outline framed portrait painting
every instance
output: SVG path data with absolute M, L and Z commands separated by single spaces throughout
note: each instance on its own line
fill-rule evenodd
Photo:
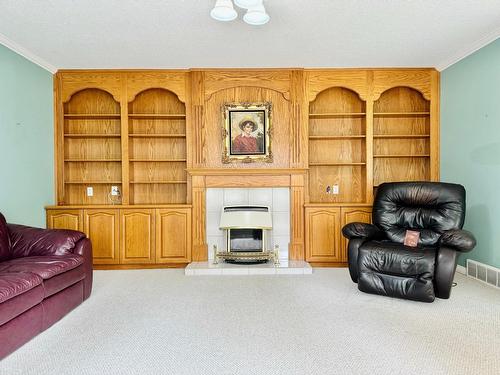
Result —
M 223 150 L 222 159 L 223 163 L 240 162 L 272 162 L 273 158 L 271 148 L 271 118 L 272 112 L 271 103 L 267 102 L 263 103 L 236 103 L 224 104 L 222 107 L 224 122 L 223 129 Z

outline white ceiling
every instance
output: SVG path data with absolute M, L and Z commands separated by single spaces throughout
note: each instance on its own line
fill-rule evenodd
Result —
M 500 36 L 500 0 L 264 0 L 271 19 L 267 25 L 256 27 L 245 24 L 241 18 L 243 11 L 237 8 L 240 15 L 237 20 L 226 23 L 213 20 L 208 15 L 216 0 L 0 0 L 0 42 L 50 70 L 77 68 L 177 68 L 202 67 L 378 67 L 418 66 L 444 68 Z

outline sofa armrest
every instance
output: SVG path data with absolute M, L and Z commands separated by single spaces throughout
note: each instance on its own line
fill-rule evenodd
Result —
M 84 285 L 84 299 L 86 299 L 90 296 L 93 282 L 93 261 L 92 248 L 91 241 L 87 238 L 83 238 L 78 241 L 73 249 L 73 253 L 82 256 L 84 259 L 84 270 L 85 274 Z
M 384 232 L 376 226 L 372 224 L 363 223 L 359 222 L 354 222 L 345 225 L 342 229 L 342 233 L 346 238 L 351 239 L 361 238 L 369 240 L 380 240 L 386 237 Z
M 439 245 L 452 248 L 461 252 L 467 252 L 473 249 L 476 244 L 476 240 L 474 236 L 471 232 L 464 230 L 454 229 L 443 232 L 439 240 Z
M 7 224 L 10 238 L 11 248 L 11 253 L 13 258 L 17 258 L 29 256 L 61 255 L 72 254 L 75 247 L 78 242 L 86 237 L 84 233 L 71 230 L 49 229 L 44 229 L 14 224 Z

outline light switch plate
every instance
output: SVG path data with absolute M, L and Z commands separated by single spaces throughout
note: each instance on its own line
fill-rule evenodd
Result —
M 332 188 L 331 193 L 337 195 L 339 194 L 339 185 L 332 185 Z
M 93 187 L 87 187 L 87 195 L 88 197 L 92 197 L 93 195 Z
M 113 196 L 117 196 L 119 195 L 119 191 L 118 186 L 111 186 L 111 195 Z

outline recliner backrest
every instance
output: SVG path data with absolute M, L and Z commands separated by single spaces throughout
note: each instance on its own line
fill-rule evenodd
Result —
M 407 230 L 415 230 L 420 232 L 419 244 L 426 246 L 436 245 L 442 232 L 451 229 L 461 229 L 463 225 L 465 216 L 465 188 L 461 185 L 457 184 L 434 182 L 399 182 L 395 183 L 383 183 L 378 188 L 373 207 L 373 223 L 385 231 L 387 236 L 391 241 L 403 243 Z

